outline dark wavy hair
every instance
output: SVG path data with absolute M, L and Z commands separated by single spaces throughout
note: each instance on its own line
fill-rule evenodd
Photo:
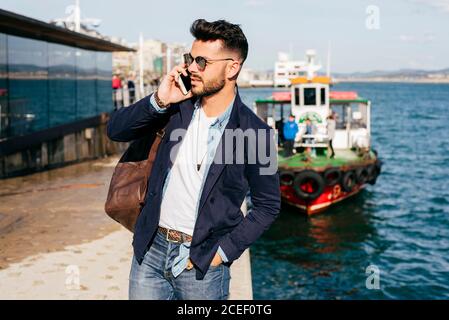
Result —
M 206 41 L 222 40 L 224 44 L 224 49 L 238 52 L 242 60 L 242 62 L 246 60 L 248 52 L 248 42 L 242 30 L 239 25 L 230 23 L 224 20 L 220 20 L 209 22 L 204 19 L 198 19 L 192 23 L 190 30 L 191 33 L 197 40 Z

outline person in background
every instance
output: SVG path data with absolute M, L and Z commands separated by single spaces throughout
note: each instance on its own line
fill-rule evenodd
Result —
M 114 103 L 114 109 L 116 110 L 118 106 L 117 91 L 122 88 L 121 80 L 116 73 L 115 75 L 114 73 L 112 80 L 113 97 Z
M 306 118 L 305 121 L 305 128 L 304 135 L 312 135 L 316 133 L 316 127 L 311 121 L 309 118 Z M 306 148 L 307 154 L 311 154 L 313 156 L 317 155 L 316 154 L 315 148 L 312 148 L 309 146 Z M 307 136 L 304 140 L 304 143 L 309 144 L 313 144 L 314 142 L 314 138 L 308 137 Z
M 133 80 L 134 80 L 134 76 L 132 74 L 127 81 L 127 86 L 129 94 L 129 103 L 132 104 L 135 102 L 135 84 Z
M 122 88 L 121 81 L 121 79 L 117 76 L 119 75 L 114 74 L 112 80 L 112 88 L 115 90 Z
M 287 122 L 284 123 L 283 131 L 284 141 L 284 148 L 285 156 L 288 157 L 292 155 L 293 155 L 293 150 L 295 138 L 298 132 L 298 126 L 293 115 L 290 115 Z
M 277 132 L 278 139 L 277 137 L 277 143 L 278 147 L 280 147 L 284 145 L 285 138 L 284 137 L 283 131 L 284 125 L 285 124 L 284 119 L 280 118 L 280 119 L 275 121 L 275 129 Z
M 308 135 L 312 135 L 314 132 L 314 127 L 310 119 L 308 117 L 305 122 L 306 126 L 305 127 L 305 133 L 303 134 Z M 311 144 L 311 141 L 310 142 Z
M 327 133 L 329 140 L 329 147 L 331 151 L 330 159 L 331 157 L 331 159 L 335 157 L 335 154 L 332 143 L 333 140 L 335 135 L 336 124 L 335 117 L 334 113 L 331 113 L 327 118 Z

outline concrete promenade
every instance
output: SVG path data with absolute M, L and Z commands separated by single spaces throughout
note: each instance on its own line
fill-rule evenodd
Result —
M 113 221 L 104 213 L 103 208 L 111 175 L 118 158 L 112 157 L 12 179 L 0 180 L 0 299 L 127 299 L 129 270 L 132 253 L 132 234 Z M 247 250 L 231 267 L 231 286 L 230 299 L 252 299 L 250 256 Z

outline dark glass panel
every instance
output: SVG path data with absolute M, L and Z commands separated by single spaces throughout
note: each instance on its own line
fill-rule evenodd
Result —
M 76 118 L 76 66 L 75 49 L 67 46 L 57 44 L 49 43 L 49 87 L 50 127 L 66 123 L 73 122 Z
M 111 82 L 112 76 L 112 53 L 108 52 L 97 52 L 97 112 L 110 112 L 114 109 L 113 105 L 112 96 L 112 86 Z
M 88 118 L 97 115 L 97 109 L 96 96 L 97 98 L 96 85 L 97 76 L 96 67 L 96 52 L 89 51 L 80 49 L 76 49 L 77 95 L 76 119 Z
M 20 135 L 44 129 L 48 127 L 49 122 L 48 115 L 49 111 L 48 106 L 48 57 L 47 50 L 48 44 L 45 42 L 8 35 L 8 51 L 9 103 L 10 135 Z

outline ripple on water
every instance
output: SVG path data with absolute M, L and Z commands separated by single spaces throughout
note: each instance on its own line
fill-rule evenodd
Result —
M 372 129 L 373 145 L 384 162 L 381 175 L 374 186 L 369 186 L 367 190 L 313 219 L 307 219 L 294 210 L 283 207 L 281 215 L 272 226 L 252 248 L 253 288 L 255 299 L 449 299 L 449 293 L 449 163 L 449 131 L 446 126 L 449 121 L 449 85 L 340 83 L 335 85 L 334 90 L 355 91 L 372 101 Z M 381 290 L 367 290 L 365 286 L 365 268 L 371 264 L 377 265 L 381 271 Z M 242 89 L 241 93 L 244 101 L 249 105 L 257 98 L 269 96 L 273 90 L 255 89 Z
M 440 205 L 449 205 L 449 201 L 447 197 L 438 196 L 436 197 L 431 197 L 430 200 L 433 204 L 434 203 Z

